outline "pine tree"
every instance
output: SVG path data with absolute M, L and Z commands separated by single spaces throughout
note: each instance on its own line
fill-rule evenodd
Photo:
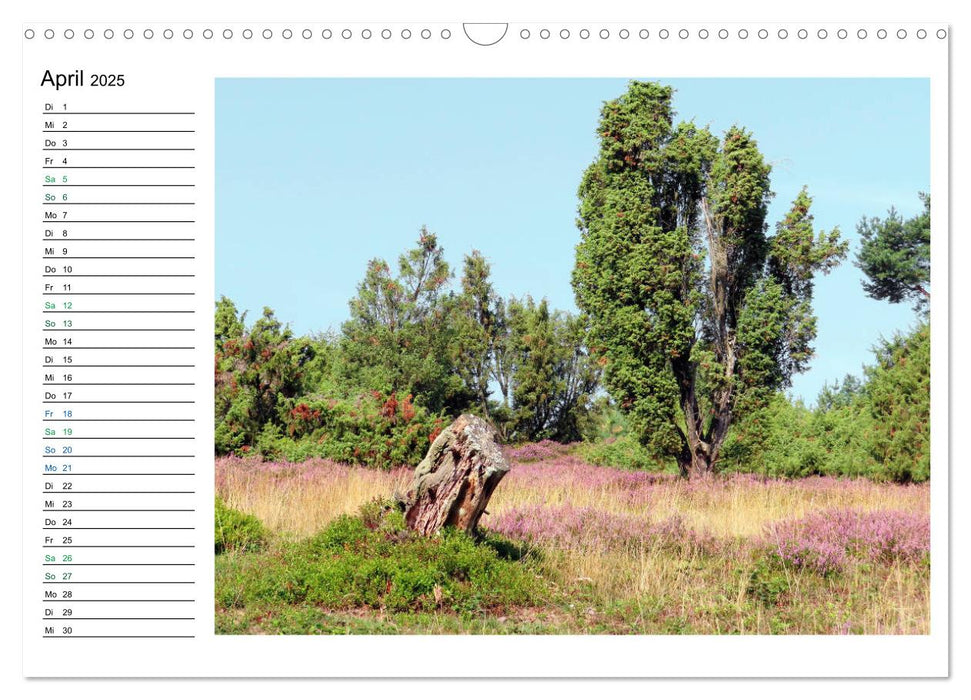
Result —
M 342 327 L 341 352 L 343 379 L 350 385 L 391 395 L 405 396 L 412 393 L 418 403 L 433 412 L 465 405 L 467 401 L 461 394 L 461 382 L 453 371 L 449 349 L 452 341 L 452 330 L 450 326 L 451 298 L 447 291 L 451 273 L 436 235 L 422 226 L 416 246 L 399 257 L 397 275 L 393 276 L 389 264 L 381 259 L 371 259 L 356 296 L 349 302 L 351 317 Z
M 863 218 L 857 226 L 857 231 L 861 238 L 861 245 L 856 258 L 856 264 L 863 272 L 866 277 L 862 284 L 864 289 L 871 298 L 897 303 L 907 300 L 912 302 L 916 311 L 927 311 L 930 299 L 930 199 L 928 195 L 919 193 L 924 206 L 921 213 L 905 221 L 895 208 L 890 209 L 886 218 Z

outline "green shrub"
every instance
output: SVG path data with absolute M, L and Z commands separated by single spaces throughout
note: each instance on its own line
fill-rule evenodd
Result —
M 735 423 L 723 450 L 720 465 L 722 470 L 755 472 L 778 477 L 801 477 L 815 475 L 870 478 L 878 481 L 917 482 L 930 479 L 930 328 L 924 323 L 907 335 L 898 334 L 875 348 L 876 364 L 865 368 L 865 379 L 862 383 L 851 376 L 821 392 L 817 407 L 813 410 L 778 393 L 766 408 Z
M 312 457 L 322 457 L 345 463 L 388 468 L 403 465 L 417 465 L 426 454 L 431 441 L 446 424 L 446 418 L 431 413 L 413 402 L 411 396 L 385 395 L 376 391 L 368 391 L 347 399 L 303 397 L 291 401 L 282 409 L 283 426 L 267 426 L 261 435 L 257 447 L 259 452 L 269 458 L 299 461 Z
M 257 518 L 228 507 L 218 496 L 215 500 L 215 553 L 219 554 L 228 551 L 259 551 L 267 543 L 267 531 Z
M 546 583 L 536 575 L 530 560 L 517 558 L 518 547 L 492 535 L 479 539 L 450 529 L 436 537 L 425 538 L 406 529 L 401 513 L 384 502 L 366 505 L 361 516 L 341 516 L 318 534 L 299 542 L 281 544 L 280 551 L 271 556 L 260 553 L 226 562 L 217 567 L 217 599 L 224 607 L 273 602 L 306 603 L 333 609 L 361 607 L 380 608 L 392 611 L 424 611 L 441 610 L 470 613 L 539 603 L 547 598 Z
M 264 424 L 251 446 L 231 437 L 222 424 L 217 429 L 217 435 L 224 435 L 219 443 L 225 451 L 239 455 L 257 453 L 267 459 L 298 462 L 317 457 L 352 464 L 385 468 L 403 465 L 416 465 L 424 457 L 432 440 L 445 425 L 446 420 L 412 403 L 410 395 L 399 400 L 395 395 L 384 396 L 378 392 L 366 392 L 353 399 L 306 397 L 280 401 L 280 422 Z
M 925 322 L 908 335 L 897 334 L 876 348 L 878 363 L 866 370 L 865 398 L 874 425 L 868 442 L 872 458 L 882 465 L 884 477 L 897 481 L 923 481 L 930 478 L 930 325 Z
M 629 434 L 624 434 L 617 438 L 609 438 L 601 442 L 585 443 L 580 447 L 579 454 L 585 461 L 598 466 L 626 469 L 654 471 L 662 471 L 669 467 L 675 468 L 674 463 L 666 464 L 665 460 Z
M 775 606 L 790 590 L 790 582 L 788 576 L 775 560 L 771 559 L 759 558 L 749 576 L 746 593 L 766 606 Z

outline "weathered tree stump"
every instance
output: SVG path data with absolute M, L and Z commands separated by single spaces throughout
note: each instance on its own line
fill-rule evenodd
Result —
M 396 495 L 396 499 L 404 511 L 406 523 L 412 529 L 426 536 L 434 534 L 444 527 L 451 526 L 469 533 L 473 532 L 497 485 L 509 470 L 498 443 L 498 433 L 489 423 L 478 417 L 463 413 L 436 438 L 422 462 L 417 467 L 409 490 L 403 495 Z

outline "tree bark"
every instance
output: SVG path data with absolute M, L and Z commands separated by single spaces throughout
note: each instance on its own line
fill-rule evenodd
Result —
M 406 525 L 427 537 L 446 527 L 450 526 L 471 534 L 475 529 L 496 487 L 509 469 L 500 449 L 497 431 L 484 419 L 464 413 L 439 435 L 431 446 L 425 458 L 417 467 L 409 490 L 404 495 L 395 497 L 405 514 Z
M 700 446 L 695 450 L 685 447 L 679 455 L 677 460 L 681 476 L 690 479 L 702 479 L 710 477 L 714 472 L 714 463 L 710 455 L 707 450 Z

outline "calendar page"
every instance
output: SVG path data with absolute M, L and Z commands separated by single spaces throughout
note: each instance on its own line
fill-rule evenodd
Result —
M 944 22 L 718 21 L 381 21 L 180 21 L 61 21 L 38 13 L 22 26 L 22 330 L 23 674 L 28 677 L 924 677 L 949 674 L 948 269 L 949 26 Z

